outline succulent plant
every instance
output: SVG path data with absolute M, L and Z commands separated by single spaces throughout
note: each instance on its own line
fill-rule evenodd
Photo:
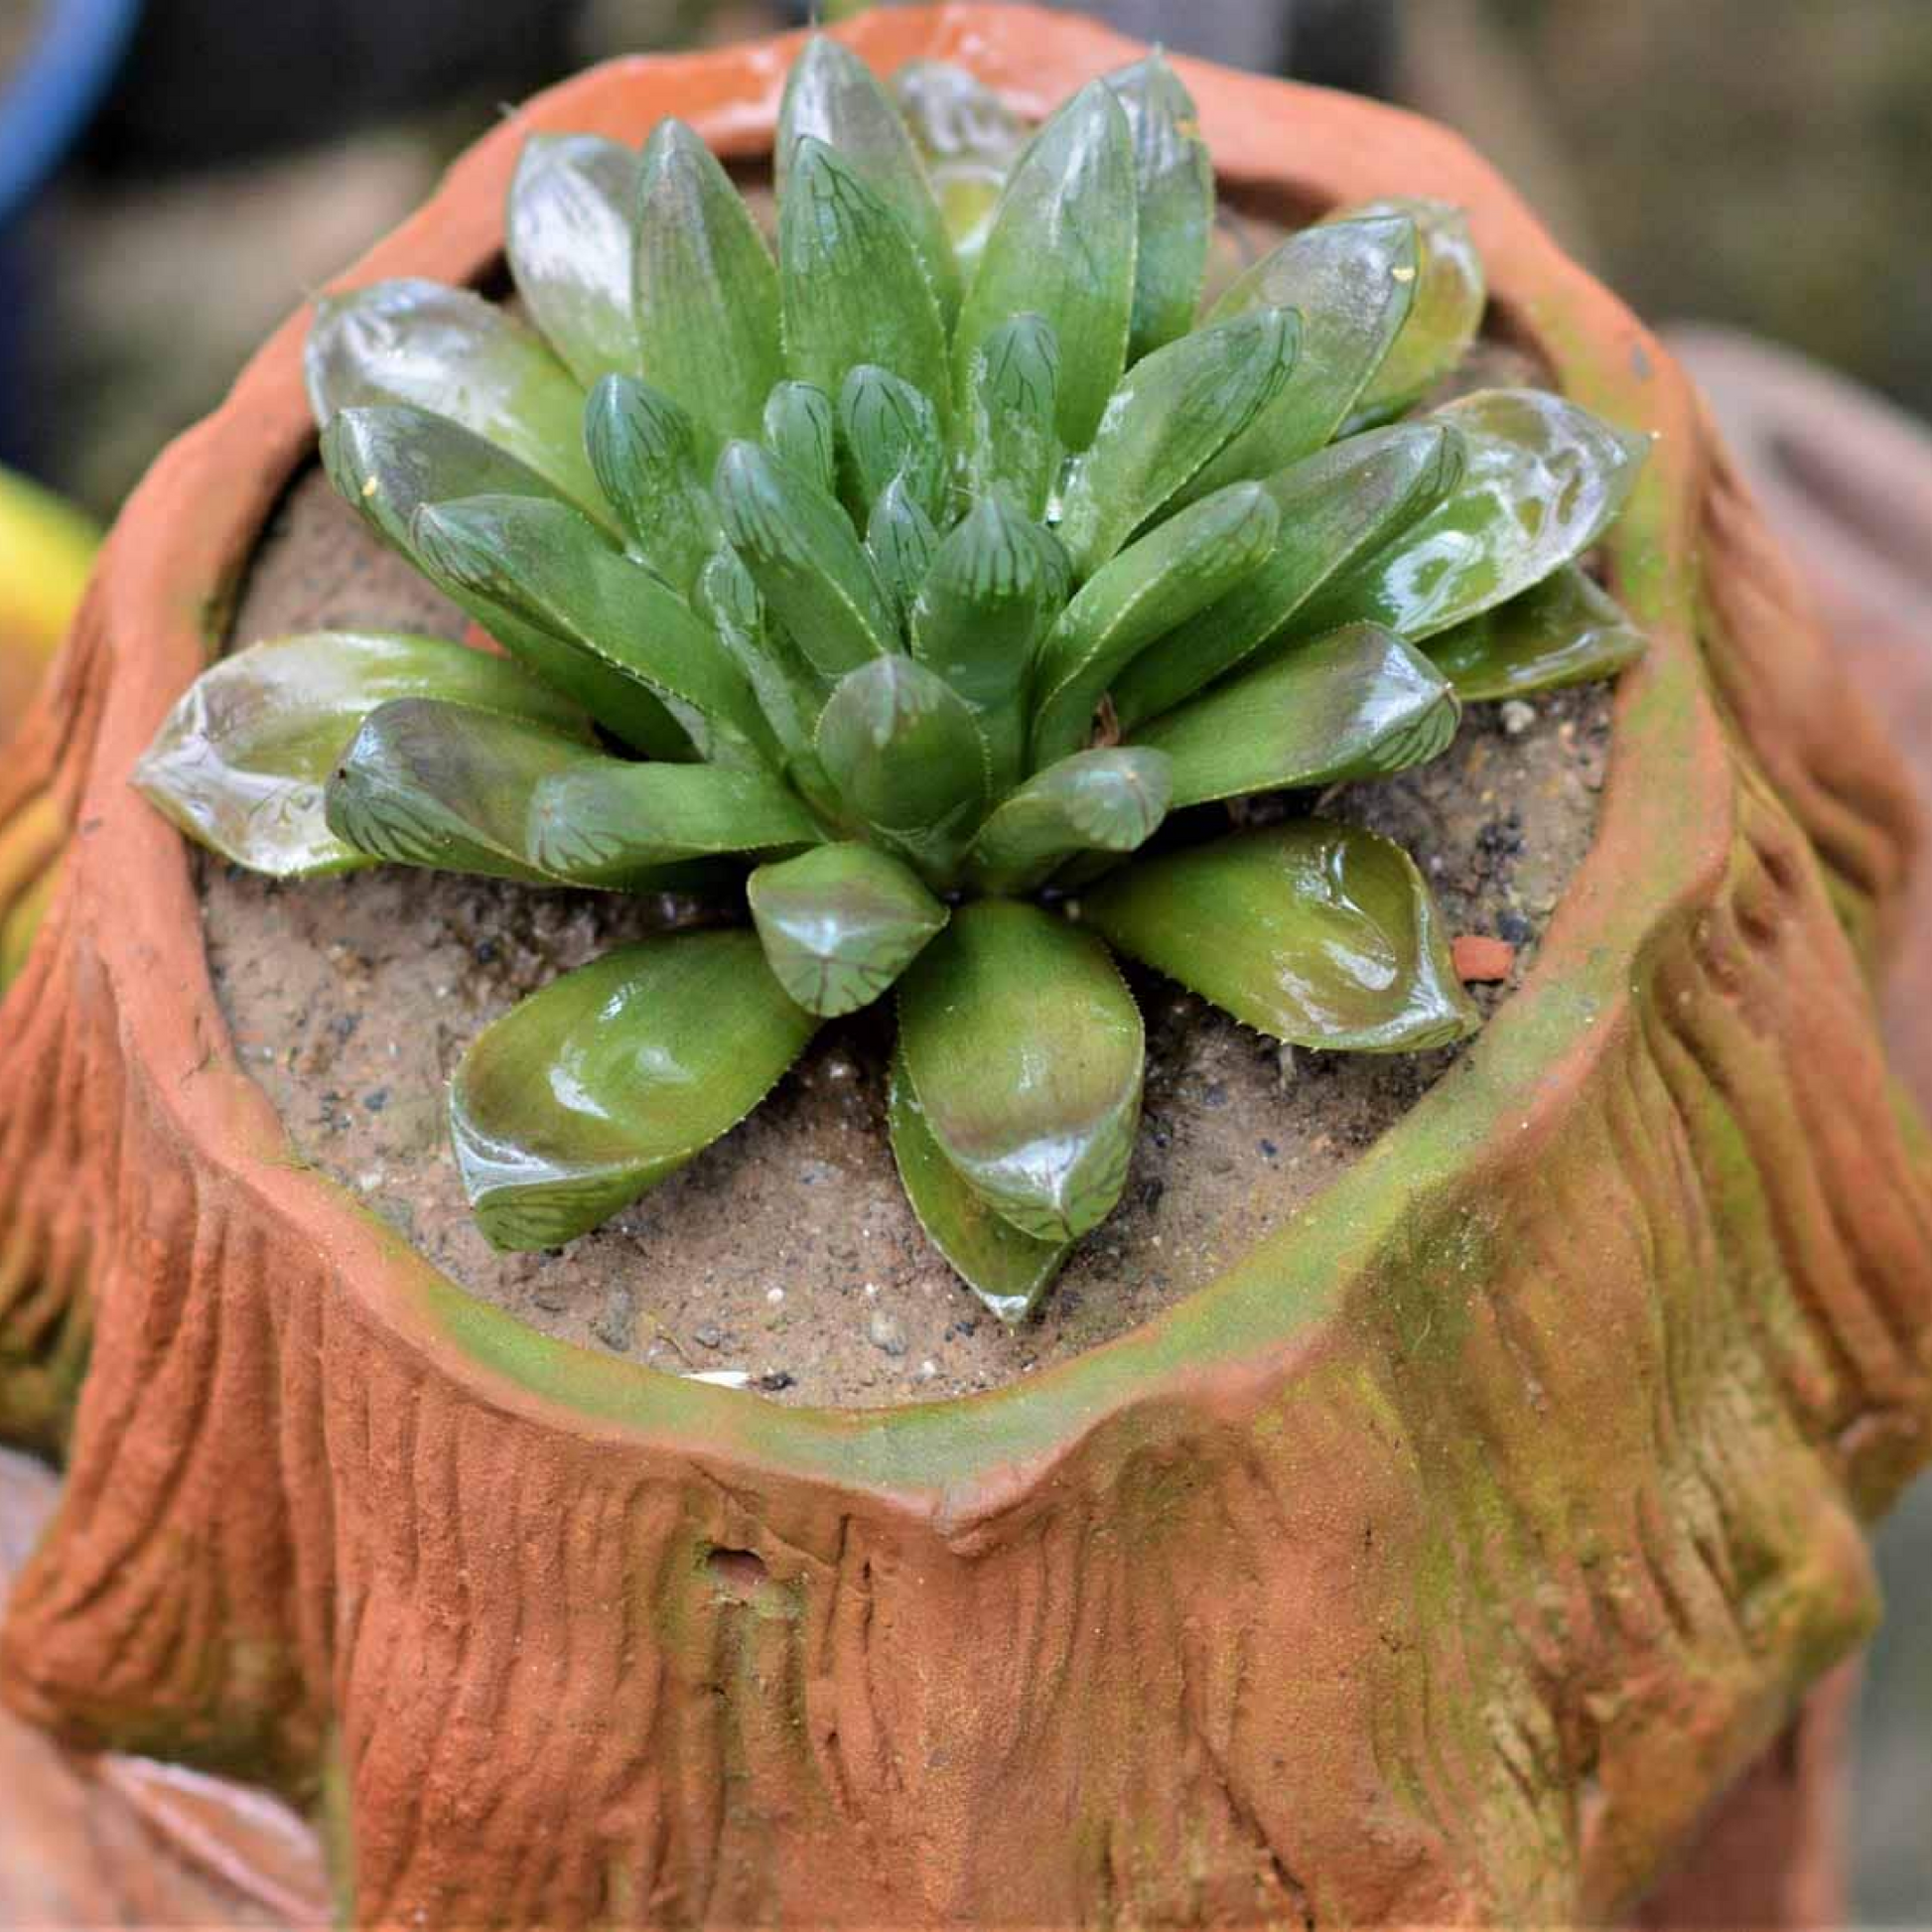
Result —
M 188 833 L 247 868 L 292 878 L 386 862 L 626 893 L 722 889 L 745 917 L 621 947 L 528 997 L 471 1043 L 450 1093 L 456 1160 L 483 1231 L 502 1247 L 551 1247 L 599 1224 L 736 1125 L 784 1074 L 825 1019 L 896 997 L 888 1124 L 908 1198 L 939 1251 L 996 1311 L 1018 1319 L 1121 1191 L 1141 1106 L 1144 1025 L 1111 952 L 1158 968 L 1251 1027 L 1306 1047 L 1385 1052 L 1441 1045 L 1474 1026 L 1426 883 L 1403 850 L 1366 830 L 1302 814 L 1231 830 L 1225 801 L 1389 773 L 1442 753 L 1466 701 L 1613 673 L 1642 640 L 1578 563 L 1622 504 L 1643 446 L 1554 393 L 1483 389 L 1430 406 L 1464 363 L 1485 306 L 1480 268 L 1458 212 L 1426 200 L 1350 208 L 1290 236 L 1199 314 L 1213 219 L 1212 169 L 1183 86 L 1159 55 L 1089 84 L 1032 134 L 965 73 L 921 65 L 887 87 L 836 42 L 815 39 L 789 74 L 776 147 L 776 249 L 695 132 L 666 120 L 638 153 L 593 136 L 530 139 L 508 199 L 508 262 L 522 313 L 429 282 L 390 282 L 325 300 L 309 341 L 309 381 L 329 477 L 371 527 L 486 629 L 502 656 L 432 637 L 334 632 L 261 641 L 211 666 L 165 724 L 136 781 Z

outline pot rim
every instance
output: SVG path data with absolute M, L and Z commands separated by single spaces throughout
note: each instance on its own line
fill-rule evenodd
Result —
M 1533 1168 L 1637 1018 L 1647 956 L 1662 933 L 1712 898 L 1728 860 L 1735 815 L 1729 748 L 1702 670 L 1695 626 L 1696 408 L 1688 384 L 1648 333 L 1559 248 L 1458 136 L 1403 110 L 1178 58 L 1224 186 L 1321 205 L 1424 192 L 1464 206 L 1508 327 L 1546 356 L 1564 393 L 1658 443 L 1606 547 L 1612 584 L 1652 639 L 1647 655 L 1621 678 L 1597 832 L 1522 984 L 1489 1021 L 1460 1063 L 1285 1228 L 1141 1327 L 1020 1382 L 958 1399 L 864 1410 L 789 1408 L 551 1339 L 460 1288 L 332 1180 L 294 1161 L 269 1099 L 240 1066 L 211 990 L 185 841 L 125 782 L 128 770 L 181 691 L 222 641 L 235 591 L 270 510 L 316 449 L 300 368 L 307 305 L 269 338 L 218 410 L 165 453 L 122 513 L 90 596 L 117 655 L 78 811 L 75 872 L 114 882 L 111 892 L 63 890 L 116 990 L 129 1058 L 205 1167 L 302 1234 L 368 1318 L 480 1401 L 582 1438 L 867 1494 L 961 1532 L 1007 1510 L 1105 1420 L 1141 1408 L 1150 1425 L 1189 1399 L 1244 1406 L 1321 1361 L 1333 1332 L 1396 1250 L 1414 1254 L 1446 1206 Z M 336 291 L 404 272 L 472 283 L 500 261 L 502 201 L 524 137 L 537 131 L 600 132 L 634 142 L 664 113 L 679 112 L 727 159 L 767 151 L 784 75 L 801 34 L 723 51 L 610 61 L 534 97 L 462 157 L 427 204 L 330 286 Z M 836 32 L 879 69 L 927 57 L 966 65 L 1030 114 L 1145 48 L 1091 22 L 1032 7 L 955 4 L 870 13 Z

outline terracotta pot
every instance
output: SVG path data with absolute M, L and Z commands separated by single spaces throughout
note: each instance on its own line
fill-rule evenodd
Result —
M 1875 1612 L 1863 1525 L 1932 1448 L 1932 1168 L 1880 1059 L 1865 969 L 1901 889 L 1913 815 L 1889 754 L 1843 684 L 1675 366 L 1452 136 L 1385 107 L 1185 66 L 1228 191 L 1283 211 L 1422 190 L 1469 207 L 1507 330 L 1545 353 L 1568 392 L 1661 439 L 1609 565 L 1655 641 L 1622 687 L 1599 836 L 1527 977 L 1468 1057 L 1294 1227 L 1141 1332 L 1008 1390 L 952 1404 L 847 1414 L 790 1410 L 571 1350 L 471 1300 L 299 1164 L 217 1019 L 181 842 L 124 785 L 130 762 L 200 663 L 271 505 L 312 450 L 294 318 L 212 420 L 169 452 L 126 512 L 73 641 L 0 785 L 0 824 L 48 818 L 73 835 L 45 930 L 0 1014 L 0 1294 L 14 1402 L 53 1423 L 63 1349 L 93 1327 L 65 1505 L 9 1612 L 3 1682 L 15 1705 L 75 1738 L 192 1759 L 325 1797 L 357 1916 L 427 1924 L 622 1922 L 1576 1921 L 1631 1901 Z M 788 47 L 611 65 L 539 98 L 465 158 L 435 201 L 352 273 L 474 279 L 493 265 L 511 161 L 533 127 L 640 135 L 674 109 L 736 157 L 767 145 Z M 882 69 L 921 54 L 964 61 L 1032 110 L 1136 51 L 1090 24 L 1012 7 L 871 14 L 851 38 Z

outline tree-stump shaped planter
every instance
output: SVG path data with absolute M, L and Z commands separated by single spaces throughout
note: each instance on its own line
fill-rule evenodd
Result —
M 12 1702 L 78 1739 L 192 1759 L 325 1799 L 351 1913 L 387 1923 L 1574 1922 L 1632 1900 L 1876 1608 L 1862 1526 L 1932 1448 L 1932 1162 L 1885 1076 L 1864 972 L 1902 884 L 1911 808 L 1673 365 L 1452 136 L 1381 106 L 1188 67 L 1223 183 L 1283 210 L 1423 191 L 1468 207 L 1504 324 L 1584 405 L 1659 438 L 1608 570 L 1654 641 L 1621 686 L 1600 831 L 1527 977 L 1465 1059 L 1283 1235 L 1125 1339 L 991 1395 L 878 1411 L 797 1411 L 559 1345 L 470 1299 L 288 1150 L 283 1126 L 238 1063 L 211 992 L 183 845 L 125 784 L 130 765 L 211 645 L 270 509 L 313 449 L 293 320 L 214 418 L 168 453 L 127 510 L 68 653 L 0 779 L 0 891 L 19 892 L 69 840 L 44 928 L 0 1014 L 0 1372 L 15 1433 L 53 1435 L 90 1334 L 64 1508 L 10 1609 L 3 1675 Z M 674 110 L 735 158 L 764 152 L 788 56 L 774 48 L 606 67 L 539 98 L 466 158 L 437 199 L 353 274 L 486 274 L 516 148 L 536 128 L 639 137 Z M 1135 52 L 1093 26 L 1020 10 L 961 7 L 872 15 L 851 39 L 881 69 L 923 54 L 960 61 L 1031 108 Z

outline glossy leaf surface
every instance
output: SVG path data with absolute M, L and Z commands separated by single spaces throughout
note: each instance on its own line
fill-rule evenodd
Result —
M 1416 642 L 1512 599 L 1575 558 L 1600 535 L 1628 495 L 1649 445 L 1552 393 L 1521 389 L 1481 391 L 1451 403 L 1429 419 L 1457 429 L 1466 444 L 1466 464 L 1456 486 L 1438 506 L 1386 546 L 1335 575 L 1296 618 L 1295 629 L 1311 632 L 1360 618 L 1383 623 Z
M 1007 899 L 984 899 L 963 907 L 899 982 L 900 1043 L 906 1071 L 933 1137 L 955 1170 L 1008 1220 L 1039 1241 L 1068 1241 L 1097 1224 L 1119 1198 L 1139 1115 L 1144 1053 L 1141 1014 L 1099 940 L 1036 906 Z
M 1111 397 L 1090 446 L 1072 465 L 1057 529 L 1078 578 L 1086 578 L 1164 505 L 1279 392 L 1291 369 L 1299 326 L 1290 313 L 1261 309 L 1185 337 L 1133 365 Z
M 1140 650 L 1225 594 L 1264 559 L 1276 538 L 1279 516 L 1273 500 L 1259 484 L 1236 484 L 1171 517 L 1103 566 L 1074 598 L 1041 648 L 1031 758 L 1036 770 L 1084 747 L 1100 699 Z
M 636 151 L 595 135 L 536 135 L 527 138 L 511 185 L 506 219 L 506 251 L 517 290 L 538 330 L 585 389 L 610 372 L 635 373 L 638 352 L 632 314 L 633 249 L 631 228 L 641 167 Z
M 681 594 L 688 595 L 721 533 L 697 461 L 697 431 L 688 413 L 669 397 L 633 377 L 611 374 L 598 383 L 588 398 L 585 420 L 586 447 L 602 491 L 618 513 L 628 549 Z M 475 489 L 446 492 L 448 496 L 484 493 Z
M 1061 352 L 1056 421 L 1061 443 L 1078 449 L 1088 442 L 1124 366 L 1135 289 L 1136 195 L 1131 134 L 1122 107 L 1104 81 L 1094 81 L 1067 103 L 1042 127 L 1015 166 L 1003 194 L 962 308 L 956 336 L 957 375 L 963 393 L 970 385 L 973 355 L 998 326 L 1023 313 L 1037 314 L 1053 328 Z
M 725 528 L 769 607 L 819 672 L 835 678 L 893 646 L 897 630 L 891 603 L 867 553 L 835 497 L 753 443 L 736 441 L 727 448 L 718 467 L 715 491 Z
M 909 657 L 895 653 L 877 658 L 843 678 L 828 699 L 818 722 L 817 751 L 821 763 L 852 814 L 927 871 L 942 876 L 954 865 L 987 807 L 988 754 L 970 708 L 945 682 Z
M 948 477 L 948 452 L 933 405 L 922 392 L 884 368 L 862 363 L 850 370 L 839 396 L 838 417 L 861 503 L 869 508 L 895 480 L 900 480 L 929 517 L 941 513 Z
M 633 311 L 643 377 L 687 408 L 699 428 L 701 466 L 708 466 L 725 440 L 759 433 L 764 400 L 781 376 L 776 271 L 752 215 L 720 163 L 688 125 L 670 118 L 659 123 L 644 147 L 635 248 Z
M 1265 306 L 1294 310 L 1303 321 L 1295 367 L 1276 400 L 1197 477 L 1188 491 L 1196 494 L 1242 478 L 1267 476 L 1324 447 L 1339 430 L 1390 349 L 1412 309 L 1419 270 L 1420 246 L 1414 222 L 1399 215 L 1335 222 L 1307 229 L 1288 238 L 1230 288 L 1213 308 L 1209 320 L 1219 321 Z
M 878 497 L 868 522 L 866 547 L 897 617 L 905 620 L 924 580 L 940 540 L 933 522 L 901 478 L 895 478 Z
M 1018 894 L 1037 888 L 1065 860 L 1084 851 L 1123 854 L 1136 850 L 1159 827 L 1173 800 L 1173 772 L 1165 753 L 1144 747 L 1122 747 L 1077 753 L 1034 775 L 1003 800 L 987 818 L 973 843 L 971 862 L 974 881 L 987 893 Z
M 933 286 L 905 227 L 887 205 L 824 142 L 806 136 L 794 143 L 780 215 L 779 256 L 783 347 L 789 372 L 836 397 L 853 365 L 867 363 L 886 368 L 930 398 L 944 398 L 948 392 L 948 352 L 944 326 Z
M 1434 899 L 1410 858 L 1393 843 L 1358 827 L 1311 819 L 1237 834 L 1209 845 L 1135 863 L 1082 897 L 1082 916 L 1119 948 L 1199 993 L 1239 1021 L 1279 1038 L 1317 1048 L 1374 1051 L 1415 1050 L 1448 1042 L 1473 1030 L 1478 1016 L 1456 978 Z
M 412 405 L 450 418 L 536 472 L 581 506 L 595 511 L 601 500 L 582 446 L 582 390 L 533 331 L 474 293 L 405 278 L 319 299 L 305 353 L 305 371 L 313 413 L 323 428 L 344 408 L 388 404 Z
M 1432 759 L 1446 750 L 1455 733 L 1460 711 L 1447 678 L 1394 633 L 1366 623 L 1351 625 L 1297 647 L 1270 664 L 1241 673 L 1142 729 L 1135 741 L 1166 754 L 1171 762 L 1173 805 L 1180 807 L 1268 790 L 1377 776 Z
M 765 402 L 762 419 L 763 441 L 777 458 L 828 493 L 836 491 L 838 472 L 837 421 L 832 402 L 824 391 L 810 382 L 788 379 L 775 385 Z
M 895 1052 L 889 1088 L 888 1121 L 894 1154 L 903 1187 L 920 1225 L 943 1257 L 996 1315 L 1013 1325 L 1028 1316 L 1061 1266 L 1071 1244 L 1062 1240 L 1038 1240 L 1004 1219 L 950 1163 L 932 1134 L 904 1066 L 902 1052 Z
M 790 69 L 782 100 L 774 159 L 780 201 L 788 189 L 792 149 L 800 137 L 812 137 L 835 150 L 847 168 L 890 208 L 907 233 L 944 316 L 950 317 L 958 304 L 959 282 L 952 246 L 918 150 L 890 92 L 858 56 L 835 41 L 817 35 L 809 40 Z
M 827 1017 L 858 1010 L 882 994 L 947 921 L 947 909 L 904 865 L 883 851 L 861 844 L 821 845 L 794 858 L 759 867 L 747 886 L 751 910 L 769 966 L 789 995 L 809 1011 Z
M 1032 518 L 1041 516 L 1058 478 L 1062 453 L 1057 424 L 1061 350 L 1056 333 L 1043 317 L 1024 313 L 997 326 L 972 355 L 968 377 L 970 432 L 967 479 L 976 494 L 1004 494 Z
M 1392 198 L 1352 208 L 1341 219 L 1406 216 L 1415 223 L 1419 247 L 1418 280 L 1411 310 L 1389 352 L 1357 400 L 1356 413 L 1371 420 L 1401 411 L 1457 366 L 1477 334 L 1486 302 L 1485 277 L 1462 209 L 1442 201 L 1418 198 Z
M 1183 335 L 1192 324 L 1199 301 L 1215 203 L 1212 161 L 1198 130 L 1195 103 L 1163 55 L 1159 51 L 1105 77 L 1129 119 L 1138 196 L 1138 243 L 1129 352 L 1129 362 Z
M 583 714 L 510 661 L 439 637 L 325 630 L 269 640 L 224 657 L 202 674 L 176 704 L 134 772 L 134 783 L 162 813 L 204 845 L 252 870 L 279 878 L 315 877 L 349 870 L 369 862 L 328 828 L 324 808 L 324 783 L 369 712 L 394 700 L 428 696 L 533 721 L 556 731 L 584 734 Z
M 1266 559 L 1227 594 L 1184 622 L 1129 666 L 1113 687 L 1117 713 L 1124 730 L 1163 714 L 1249 657 L 1291 623 L 1300 608 L 1336 572 L 1385 544 L 1441 501 L 1460 478 L 1465 454 L 1459 438 L 1444 426 L 1418 424 L 1365 433 L 1293 465 L 1264 483 L 1279 512 L 1279 534 Z
M 1025 123 L 976 77 L 962 68 L 934 61 L 917 61 L 899 68 L 891 83 L 908 130 L 924 161 L 935 200 L 962 278 L 969 277 L 979 260 L 1005 181 L 1027 138 Z
M 790 791 L 770 776 L 699 763 L 669 764 L 621 760 L 537 725 L 441 701 L 411 698 L 385 704 L 368 716 L 328 781 L 327 812 L 329 827 L 356 849 L 392 863 L 550 884 L 640 890 L 656 882 L 664 868 L 715 855 L 779 850 L 811 842 L 818 830 Z
M 453 1140 L 465 1190 L 485 1235 L 498 1247 L 523 1250 L 557 1245 L 598 1225 L 735 1126 L 755 1107 L 802 1050 L 818 1024 L 782 992 L 750 931 L 690 932 L 621 949 L 554 981 L 483 1032 L 460 1063 L 450 1093 Z
M 1428 650 L 1432 660 L 1464 701 L 1501 699 L 1614 676 L 1644 652 L 1646 638 L 1614 600 L 1576 566 L 1567 566 L 1520 596 L 1432 639 Z

